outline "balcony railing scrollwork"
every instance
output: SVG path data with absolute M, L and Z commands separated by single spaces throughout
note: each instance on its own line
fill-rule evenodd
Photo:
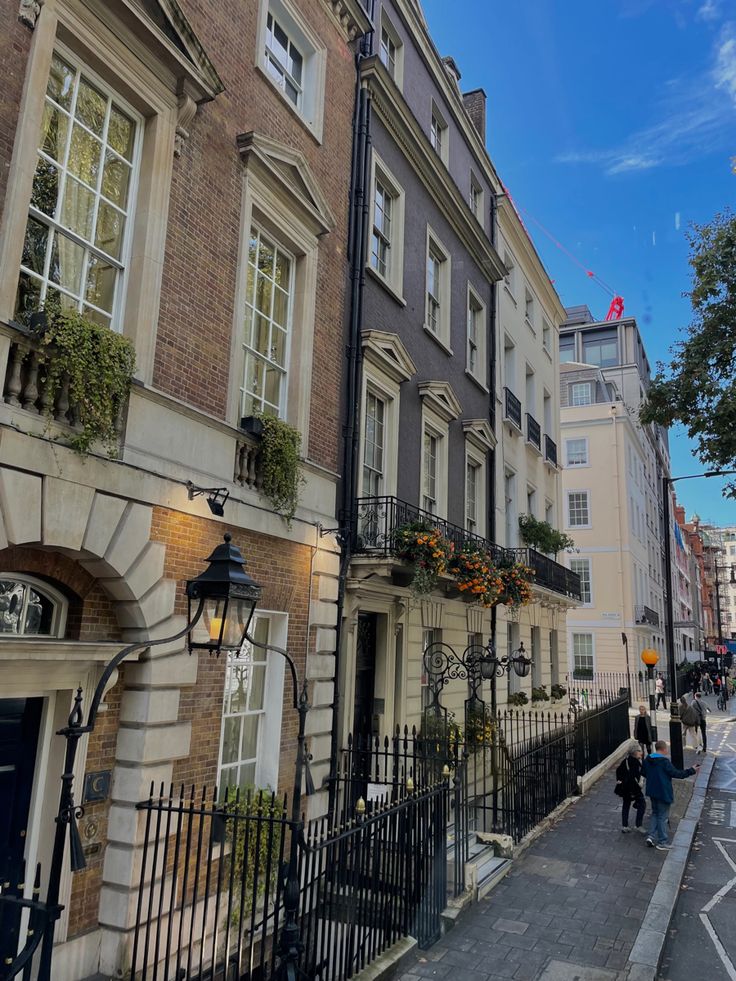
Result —
M 546 462 L 555 467 L 559 466 L 558 465 L 557 444 L 549 437 L 551 436 L 545 434 L 544 439 L 544 458 Z

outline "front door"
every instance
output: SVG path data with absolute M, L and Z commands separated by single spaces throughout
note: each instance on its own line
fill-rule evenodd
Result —
M 360 613 L 358 619 L 356 653 L 355 696 L 353 718 L 353 731 L 357 737 L 374 733 L 375 668 L 376 654 L 377 614 L 371 613 Z
M 12 895 L 24 881 L 24 858 L 39 732 L 43 702 L 42 698 L 0 699 L 0 880 Z M 17 952 L 20 922 L 19 914 L 6 912 L 0 914 L 0 957 L 3 961 Z M 34 871 L 27 873 L 32 877 Z

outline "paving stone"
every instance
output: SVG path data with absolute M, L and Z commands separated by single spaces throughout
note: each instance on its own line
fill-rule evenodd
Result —
M 500 918 L 493 924 L 493 928 L 503 932 L 515 934 L 525 934 L 529 926 L 529 922 Z

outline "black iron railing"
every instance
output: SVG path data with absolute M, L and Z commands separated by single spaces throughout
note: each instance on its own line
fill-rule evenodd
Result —
M 637 624 L 646 624 L 658 627 L 660 622 L 659 613 L 645 605 L 637 605 L 635 608 L 635 620 Z
M 354 977 L 402 937 L 412 935 L 424 948 L 439 938 L 447 894 L 446 836 L 448 821 L 448 780 L 442 779 L 433 787 L 401 792 L 393 804 L 383 803 L 364 816 L 355 806 L 340 825 L 327 817 L 302 825 L 286 818 L 287 800 L 266 792 L 242 795 L 235 791 L 225 803 L 214 791 L 161 792 L 138 805 L 146 817 L 131 965 L 131 981 L 178 981 L 181 977 L 199 981 L 261 981 L 282 976 L 279 943 L 284 917 L 284 863 L 291 835 L 299 835 L 299 928 L 301 977 L 337 981 Z
M 504 391 L 504 419 L 510 422 L 520 431 L 522 430 L 522 413 L 521 402 L 509 388 L 505 386 Z
M 557 467 L 558 465 L 557 445 L 549 436 L 545 434 L 544 439 L 544 456 L 546 461 Z
M 540 425 L 532 415 L 528 413 L 526 414 L 527 428 L 527 442 L 536 448 L 536 449 L 541 451 L 541 429 Z
M 438 530 L 443 536 L 453 542 L 458 552 L 469 542 L 489 552 L 496 561 L 503 561 L 507 556 L 507 550 L 461 527 L 439 518 L 430 512 L 392 496 L 360 498 L 356 501 L 357 512 L 357 534 L 353 551 L 365 553 L 378 553 L 389 556 L 395 549 L 395 532 L 401 527 L 411 523 L 423 523 Z
M 571 570 L 545 555 L 531 548 L 518 548 L 512 550 L 516 558 L 534 571 L 534 584 L 577 600 L 581 600 L 581 589 L 580 576 Z
M 626 740 L 631 737 L 628 696 L 624 694 L 612 701 L 601 702 L 598 706 L 578 711 L 575 722 L 575 767 L 578 775 L 583 775 L 602 762 Z

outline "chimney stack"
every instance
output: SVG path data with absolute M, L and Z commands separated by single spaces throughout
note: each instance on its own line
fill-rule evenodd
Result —
M 480 135 L 484 143 L 486 138 L 486 94 L 482 87 L 462 94 L 462 97 L 465 108 L 474 126 Z

